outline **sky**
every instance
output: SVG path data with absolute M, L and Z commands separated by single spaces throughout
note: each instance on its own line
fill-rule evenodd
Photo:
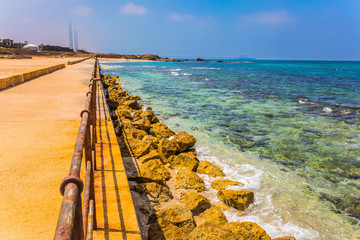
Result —
M 69 46 L 69 24 L 71 20 L 73 29 L 78 32 L 79 48 L 94 52 L 136 54 L 153 53 L 161 56 L 186 57 L 235 57 L 243 55 L 260 59 L 341 60 L 360 60 L 360 0 L 215 0 L 180 0 L 176 1 L 164 0 L 106 0 L 102 1 L 94 0 L 0 0 L 0 39 L 9 38 L 19 42 L 26 40 L 30 43 Z

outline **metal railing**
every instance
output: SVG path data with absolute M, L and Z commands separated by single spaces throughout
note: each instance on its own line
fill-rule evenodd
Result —
M 60 186 L 60 191 L 63 196 L 63 199 L 55 233 L 54 240 L 77 240 L 84 239 L 89 240 L 93 239 L 93 229 L 96 229 L 94 182 L 94 170 L 96 170 L 96 154 L 95 150 L 96 136 L 96 95 L 97 83 L 100 78 L 100 70 L 98 60 L 96 58 L 90 83 L 84 110 L 80 112 L 81 119 L 80 128 L 78 133 L 72 160 L 69 174 L 62 182 Z M 85 152 L 86 173 L 85 182 L 85 189 L 83 182 L 80 177 L 81 164 L 83 156 Z M 83 202 L 81 202 L 81 194 L 84 187 L 84 191 Z

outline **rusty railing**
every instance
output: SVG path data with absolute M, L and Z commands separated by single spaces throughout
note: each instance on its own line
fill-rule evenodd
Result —
M 94 190 L 94 170 L 96 170 L 96 154 L 95 150 L 96 136 L 96 93 L 97 83 L 100 78 L 100 70 L 98 60 L 96 58 L 90 83 L 84 110 L 80 113 L 81 119 L 80 128 L 78 133 L 72 160 L 69 174 L 62 182 L 60 186 L 60 191 L 63 196 L 63 199 L 55 233 L 54 240 L 79 240 L 84 239 L 89 240 L 93 239 L 93 229 L 96 229 L 96 224 Z M 86 172 L 85 183 L 85 189 L 80 176 L 81 164 L 83 156 L 83 151 L 85 154 Z M 81 202 L 81 194 L 84 187 L 83 202 Z

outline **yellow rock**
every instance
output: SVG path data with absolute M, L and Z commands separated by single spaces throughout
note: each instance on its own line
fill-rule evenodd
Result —
M 217 202 L 219 203 L 216 203 L 216 206 L 222 209 L 226 210 L 230 210 L 230 208 L 228 206 L 221 202 Z
M 141 140 L 147 135 L 146 131 L 134 128 L 124 128 L 124 130 L 126 138 L 135 138 Z
M 190 210 L 193 214 L 197 214 L 201 213 L 212 206 L 209 200 L 205 197 L 197 193 L 191 192 L 186 192 L 183 196 L 181 202 L 182 203 L 184 203 Z
M 239 240 L 239 238 L 232 232 L 229 229 L 221 227 L 222 226 L 213 225 L 205 223 L 198 226 L 192 231 L 186 239 L 191 240 Z
M 217 191 L 226 189 L 227 186 L 243 186 L 244 184 L 240 182 L 236 181 L 229 180 L 225 179 L 226 180 L 216 180 L 211 183 L 211 187 L 212 187 L 217 190 Z
M 281 237 L 273 239 L 271 240 L 296 240 L 295 237 L 289 236 L 283 236 L 285 237 Z
M 176 179 L 176 188 L 181 189 L 194 189 L 200 192 L 204 191 L 205 189 L 204 181 L 195 173 L 191 171 L 186 169 L 183 169 L 177 174 Z
M 141 109 L 141 104 L 135 100 L 126 100 L 128 101 L 124 101 L 123 104 L 126 105 L 135 110 L 137 110 Z
M 177 148 L 175 144 L 167 139 L 161 139 L 159 142 L 158 147 L 158 151 L 163 162 L 165 164 L 169 162 L 168 159 L 171 155 L 175 155 Z
M 171 168 L 185 168 L 189 170 L 194 171 L 197 169 L 198 165 L 198 161 L 196 158 L 196 156 L 190 152 L 183 152 L 178 155 L 174 155 L 169 157 L 168 159 Z
M 158 150 L 151 150 L 149 153 L 137 159 L 142 163 L 144 163 L 148 161 L 153 159 L 157 159 L 160 160 L 160 157 L 157 151 Z
M 178 148 L 178 151 L 181 152 L 182 152 L 195 145 L 196 141 L 195 137 L 183 131 L 181 131 L 172 138 L 171 141 L 175 143 Z
M 172 194 L 169 189 L 165 186 L 162 185 L 155 182 L 148 182 L 146 183 L 142 183 L 137 185 L 133 188 L 131 189 L 142 194 L 147 194 L 148 199 L 152 202 L 158 203 L 161 202 L 165 202 L 171 199 L 172 198 Z
M 218 199 L 227 205 L 227 206 L 236 208 L 237 209 L 243 211 L 245 211 L 252 202 L 253 204 L 254 198 L 254 194 L 252 191 L 246 190 L 220 190 L 217 194 Z
M 187 208 L 185 204 L 180 203 L 176 203 L 156 213 L 156 218 L 149 228 L 149 232 L 148 236 L 150 240 L 163 240 L 167 239 L 180 240 L 187 239 L 188 235 L 195 227 L 194 220 L 191 211 Z
M 133 121 L 132 124 L 137 128 L 145 131 L 149 131 L 151 126 L 151 122 L 147 119 L 138 119 L 140 120 Z
M 147 179 L 163 184 L 165 184 L 166 180 L 169 180 L 171 177 L 170 172 L 163 166 L 161 161 L 157 159 L 153 159 L 143 164 L 139 167 L 141 177 Z
M 154 122 L 151 126 L 151 131 L 159 138 L 168 138 L 175 135 L 175 133 L 171 130 L 164 124 L 159 122 L 155 123 Z
M 145 142 L 141 140 L 134 138 L 127 138 L 127 140 L 135 157 L 138 158 L 147 154 L 151 150 L 153 143 L 151 142 Z
M 145 118 L 149 120 L 151 123 L 155 123 L 159 122 L 158 118 L 154 115 L 153 111 L 148 109 L 148 110 L 142 112 L 140 115 L 141 118 Z
M 231 222 L 227 224 L 224 227 L 228 229 L 238 236 L 239 237 L 241 237 L 238 239 L 246 239 L 267 240 L 271 240 L 270 236 L 265 232 L 265 230 L 255 223 L 249 222 L 240 222 L 242 223 L 235 222 Z
M 209 162 L 205 160 L 200 162 L 198 168 L 197 167 L 197 172 L 201 174 L 206 174 L 212 177 L 224 177 L 226 176 L 220 168 Z
M 208 209 L 199 216 L 199 225 L 207 223 L 213 225 L 219 225 L 221 226 L 227 223 L 229 223 L 228 222 L 225 216 L 219 207 L 215 206 L 212 207 Z

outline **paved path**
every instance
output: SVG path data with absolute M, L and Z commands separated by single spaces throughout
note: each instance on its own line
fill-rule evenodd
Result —
M 62 197 L 59 191 L 59 184 L 68 173 L 78 130 L 80 123 L 80 118 L 79 114 L 84 107 L 94 60 L 86 60 L 86 61 L 73 65 L 6 90 L 0 91 L 0 235 L 0 239 L 14 240 L 25 239 L 53 239 Z

